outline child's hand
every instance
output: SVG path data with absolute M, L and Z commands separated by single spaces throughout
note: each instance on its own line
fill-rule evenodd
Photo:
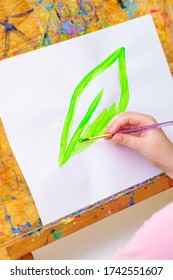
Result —
M 105 133 L 115 134 L 111 140 L 116 144 L 121 144 L 129 147 L 135 150 L 141 154 L 153 165 L 165 171 L 169 177 L 170 176 L 173 180 L 173 145 L 161 129 L 154 129 L 128 134 L 117 133 L 122 130 L 131 128 L 155 124 L 156 122 L 154 118 L 148 115 L 141 114 L 133 112 L 125 112 L 121 113 L 112 119 L 107 128 Z

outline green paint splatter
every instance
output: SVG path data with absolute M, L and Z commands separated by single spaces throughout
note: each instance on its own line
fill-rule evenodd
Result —
M 61 226 L 58 230 L 54 231 L 53 229 L 52 234 L 54 238 L 55 240 L 56 238 L 56 240 L 61 238 L 63 234 L 62 232 L 63 228 Z
M 103 29 L 104 28 L 109 27 L 109 23 L 105 22 L 103 23 L 102 24 Z
M 65 120 L 62 132 L 59 157 L 58 161 L 61 168 L 64 164 L 68 161 L 70 157 L 77 154 L 81 152 L 87 148 L 95 142 L 95 141 L 82 142 L 78 141 L 82 138 L 86 138 L 95 136 L 103 133 L 108 124 L 113 117 L 126 109 L 129 101 L 129 94 L 128 79 L 126 71 L 125 52 L 125 48 L 123 47 L 118 49 L 111 54 L 84 77 L 77 86 L 73 93 L 70 104 L 68 112 Z M 121 95 L 118 104 L 114 103 L 109 109 L 104 109 L 96 118 L 91 124 L 88 124 L 94 112 L 98 106 L 100 102 L 103 95 L 104 89 L 100 91 L 91 104 L 83 119 L 79 124 L 70 141 L 68 141 L 70 132 L 72 125 L 75 113 L 77 102 L 79 98 L 82 94 L 87 85 L 97 77 L 109 68 L 118 58 L 118 69 L 121 92 Z
M 37 232 L 29 232 L 29 235 L 33 235 Z

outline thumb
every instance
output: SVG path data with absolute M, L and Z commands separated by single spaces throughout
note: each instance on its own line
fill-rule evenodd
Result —
M 142 150 L 143 144 L 140 137 L 134 136 L 129 134 L 125 134 L 119 133 L 113 136 L 112 141 L 116 144 L 121 144 L 125 146 L 129 147 L 139 152 Z

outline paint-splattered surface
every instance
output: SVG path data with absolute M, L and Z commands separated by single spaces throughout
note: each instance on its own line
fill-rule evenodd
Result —
M 30 252 L 57 240 L 96 222 L 135 204 L 156 194 L 173 187 L 173 182 L 170 178 L 163 174 L 162 174 L 130 188 L 96 203 L 87 207 L 83 208 L 43 227 L 36 228 L 29 232 L 25 233 L 21 236 L 8 242 L 5 247 L 0 247 L 1 258 L 4 259 L 8 258 L 12 259 L 16 259 L 22 256 L 26 255 Z
M 4 0 L 0 2 L 0 58 L 9 57 L 49 45 L 103 28 L 150 13 L 153 15 L 153 18 L 157 27 L 159 36 L 163 44 L 164 49 L 173 73 L 173 51 L 171 47 L 173 44 L 173 20 L 171 16 L 173 12 L 173 0 L 162 0 L 158 1 L 148 0 L 78 0 L 27 0 Z
M 173 0 L 105 0 L 53 0 L 4 0 L 0 2 L 0 60 L 7 58 L 59 42 L 68 39 L 132 19 L 146 14 L 151 13 L 158 31 L 159 36 L 172 73 L 173 75 Z M 161 191 L 173 186 L 172 180 L 165 176 L 161 176 L 139 185 L 88 207 L 80 210 L 45 227 L 41 228 L 39 216 L 26 183 L 22 175 L 9 145 L 1 122 L 0 124 L 0 244 L 0 259 L 17 258 L 35 249 L 45 245 L 70 233 L 99 220 L 136 203 Z
M 17 164 L 8 142 L 5 132 L 2 125 L 0 120 L 0 259 L 2 258 L 8 259 L 8 254 L 3 246 L 4 242 L 16 239 L 16 237 L 25 233 L 33 227 L 40 225 L 40 221 L 39 216 L 32 197 L 30 193 L 24 178 Z
M 30 193 L 25 180 L 17 164 L 14 156 L 11 150 L 1 122 L 0 120 L 0 245 L 6 241 L 10 240 L 11 238 L 15 238 L 19 235 L 24 233 L 27 231 L 32 229 L 32 227 L 38 226 L 40 223 L 39 217 L 32 197 Z

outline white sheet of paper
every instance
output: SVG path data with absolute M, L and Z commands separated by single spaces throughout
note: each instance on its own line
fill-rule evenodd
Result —
M 153 167 L 140 155 L 129 149 L 111 144 L 111 141 L 100 140 L 82 153 L 72 158 L 62 168 L 58 167 L 58 157 L 61 133 L 73 91 L 82 78 L 110 54 L 117 49 L 124 46 L 126 50 L 126 59 L 130 93 L 130 102 L 127 110 L 151 114 L 160 122 L 172 119 L 173 84 L 171 75 L 151 17 L 149 15 L 131 21 L 48 47 L 22 55 L 0 62 L 0 112 L 11 146 L 33 196 L 40 214 L 43 224 L 47 223 L 116 193 L 128 187 L 132 186 L 160 173 L 162 171 Z M 75 122 L 77 126 L 82 115 L 98 92 L 104 87 L 104 97 L 96 112 L 97 115 L 104 108 L 118 100 L 120 93 L 116 62 L 113 66 L 90 84 L 82 95 L 76 116 Z M 173 138 L 173 128 L 166 129 L 168 136 Z

